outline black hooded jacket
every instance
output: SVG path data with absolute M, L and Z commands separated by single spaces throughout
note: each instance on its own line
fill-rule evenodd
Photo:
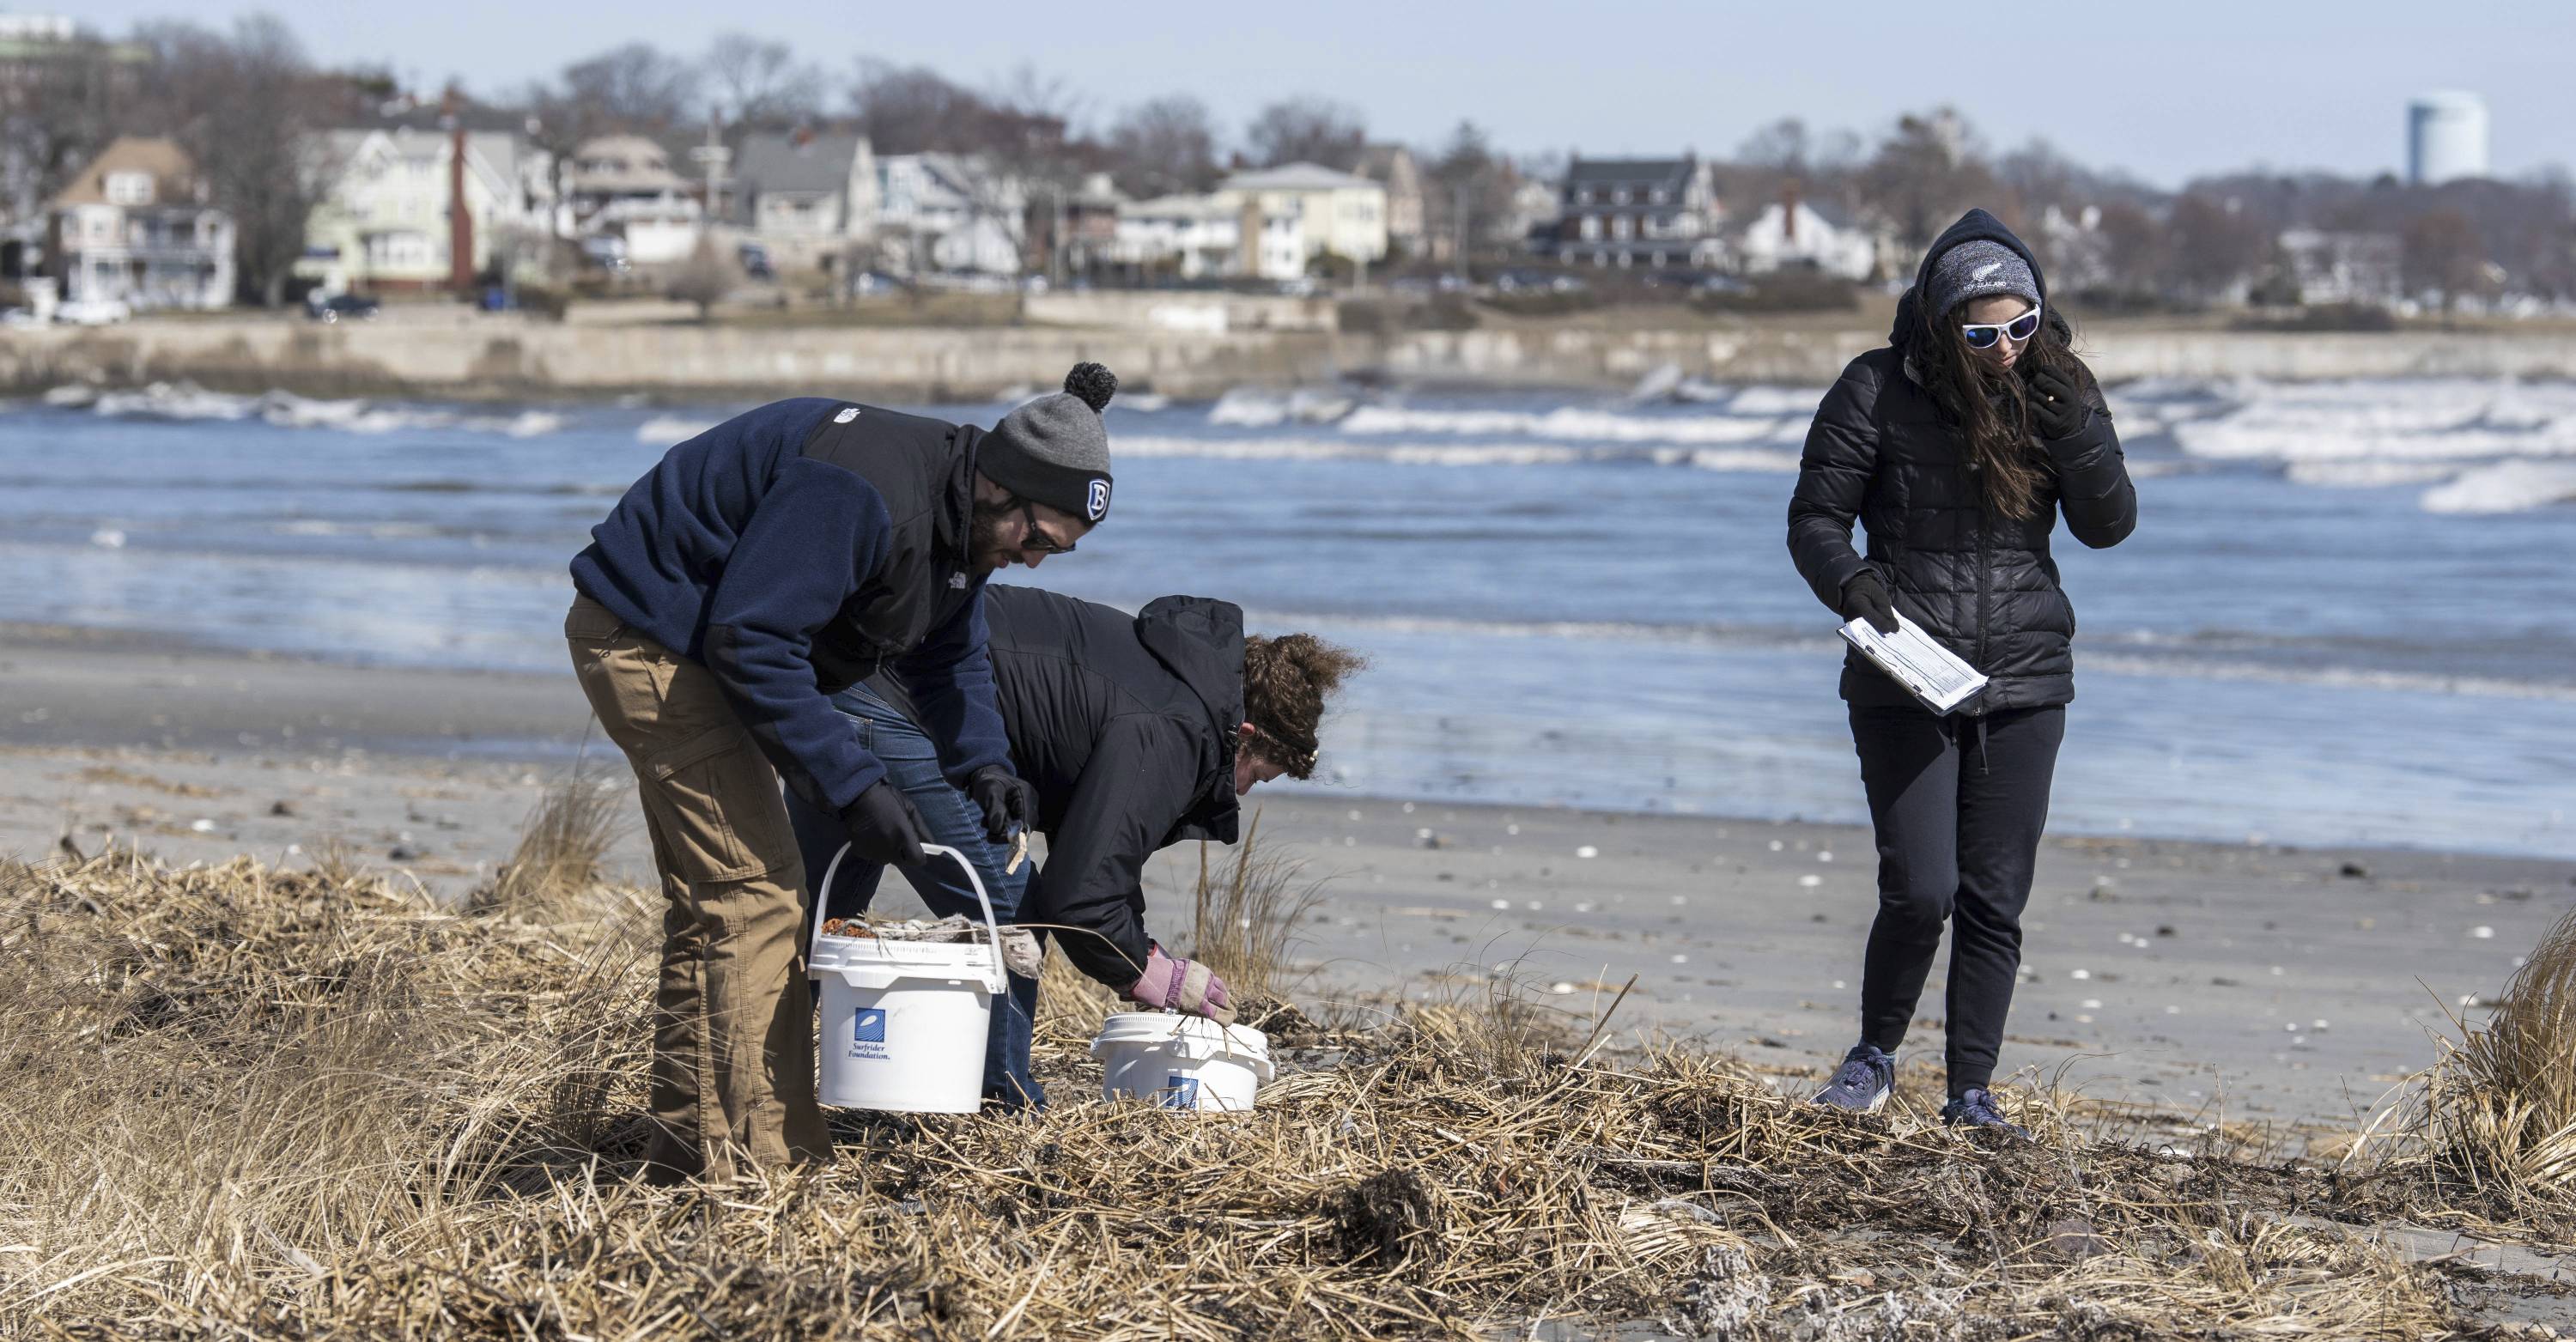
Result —
M 1971 715 L 2067 703 L 2073 698 L 2073 613 L 2048 546 L 2059 511 L 2077 540 L 2096 549 L 2116 544 L 2135 527 L 2136 498 L 2100 387 L 2087 382 L 2090 416 L 2074 436 L 2041 444 L 2047 464 L 2032 517 L 2017 520 L 1989 513 L 1963 434 L 1921 383 L 1911 349 L 1929 334 L 1917 297 L 1936 257 L 1960 243 L 1981 239 L 2002 243 L 2030 262 L 2047 320 L 2064 336 L 2067 327 L 2046 301 L 2046 279 L 2026 246 L 1990 214 L 1972 209 L 1934 242 L 1897 313 L 1889 345 L 1854 358 L 1824 398 L 1810 428 L 1788 516 L 1788 544 L 1796 566 L 1821 601 L 1840 612 L 1844 585 L 1865 566 L 1876 570 L 1905 614 L 1990 678 L 1987 689 L 1958 711 Z M 1846 661 L 1841 695 L 1857 704 L 1912 703 L 1904 688 L 1853 653 Z M 1868 532 L 1865 558 L 1852 544 L 1855 518 Z
M 1193 839 L 1236 840 L 1239 808 L 1233 784 L 1237 726 L 1243 722 L 1244 634 L 1240 609 L 1228 602 L 1185 596 L 1157 598 L 1136 615 L 1033 588 L 996 585 L 985 589 L 984 602 L 997 694 L 1017 772 L 1038 790 L 1038 828 L 1048 839 L 1048 855 L 1023 905 L 1022 922 L 1053 922 L 1093 931 L 1060 934 L 1066 955 L 1089 976 L 1123 990 L 1136 980 L 1148 953 L 1141 879 L 1145 860 L 1164 846 Z M 869 687 L 911 711 L 891 677 L 879 677 Z

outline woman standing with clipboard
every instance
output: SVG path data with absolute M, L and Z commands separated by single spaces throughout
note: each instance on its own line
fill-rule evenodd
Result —
M 2020 915 L 2027 900 L 2073 682 L 2070 640 L 2076 624 L 2048 548 L 2058 514 L 2078 541 L 2097 549 L 2119 543 L 2135 526 L 2135 496 L 2099 385 L 2071 349 L 2072 328 L 2047 302 L 2041 271 L 2028 248 L 1989 213 L 1972 209 L 1934 242 L 1898 309 L 1889 345 L 1853 359 L 1821 403 L 1808 435 L 1788 518 L 1788 543 L 1799 572 L 1829 609 L 1893 634 L 1897 609 L 1989 679 L 1982 693 L 1939 716 L 1854 651 L 1841 676 L 1879 854 L 1879 908 L 1864 951 L 1860 1037 L 1816 1102 L 1863 1113 L 1881 1107 L 1945 923 L 1956 922 L 1946 1004 L 1948 1096 L 1943 1122 L 2016 1131 L 1989 1092 L 2020 959 Z M 1868 533 L 1866 557 L 1852 545 L 1855 518 Z

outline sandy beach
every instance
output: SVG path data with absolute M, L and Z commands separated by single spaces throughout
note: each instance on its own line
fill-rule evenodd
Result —
M 2438 1052 L 2434 1037 L 2466 998 L 2492 997 L 2534 941 L 2576 901 L 2576 864 L 2417 850 L 2310 849 L 2059 835 L 2046 843 L 2026 927 L 2025 966 L 2004 1063 L 2085 1095 L 2230 1121 L 2340 1130 Z M 1797 1089 L 1841 1052 L 1853 1030 L 1859 951 L 1875 895 L 1868 834 L 1848 827 L 1425 803 L 1310 790 L 1258 794 L 1263 839 L 1299 858 L 1321 892 L 1298 951 L 1313 1001 L 1364 1010 L 1394 994 L 1479 1000 L 1502 977 L 1570 1013 L 1590 1014 L 1637 975 L 1615 1023 L 1632 1034 L 1695 1040 L 1742 1056 Z M 135 636 L 17 626 L 5 631 L 0 852 L 131 844 L 175 864 L 249 854 L 290 865 L 335 842 L 379 870 L 406 872 L 440 894 L 462 894 L 507 857 L 529 805 L 579 757 L 587 713 L 568 677 L 363 668 L 201 650 Z M 1158 929 L 1187 920 L 1178 892 L 1195 870 L 1195 848 L 1158 858 L 1147 892 Z M 1910 1077 L 1938 1084 L 1940 970 L 1902 1060 Z M 631 878 L 651 878 L 638 826 L 628 827 L 614 860 Z M 592 743 L 588 767 L 624 767 Z

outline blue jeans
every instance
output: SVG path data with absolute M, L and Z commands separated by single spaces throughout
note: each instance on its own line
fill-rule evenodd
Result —
M 910 797 L 926 823 L 931 841 L 957 849 L 976 865 L 997 921 L 1008 926 L 1018 915 L 1032 864 L 1005 874 L 1010 849 L 986 840 L 980 807 L 945 779 L 935 745 L 918 726 L 861 685 L 834 696 L 834 705 L 855 723 L 859 742 L 884 764 L 889 782 Z M 850 916 L 868 909 L 885 869 L 852 857 L 843 859 L 828 891 L 815 890 L 847 836 L 839 820 L 790 791 L 787 808 L 806 871 L 809 917 Z M 994 1004 L 985 1067 L 985 1095 L 1007 1108 L 1044 1107 L 1044 1096 L 1029 1067 L 1037 981 L 1010 973 L 1006 997 Z M 898 868 L 934 916 L 960 914 L 980 922 L 982 915 L 971 886 L 955 862 L 944 857 Z

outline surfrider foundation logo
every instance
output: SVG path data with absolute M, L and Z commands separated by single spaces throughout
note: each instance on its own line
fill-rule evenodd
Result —
M 886 1040 L 887 1012 L 882 1008 L 862 1008 L 854 1013 L 851 1037 L 846 1056 L 852 1059 L 883 1060 L 889 1056 Z

